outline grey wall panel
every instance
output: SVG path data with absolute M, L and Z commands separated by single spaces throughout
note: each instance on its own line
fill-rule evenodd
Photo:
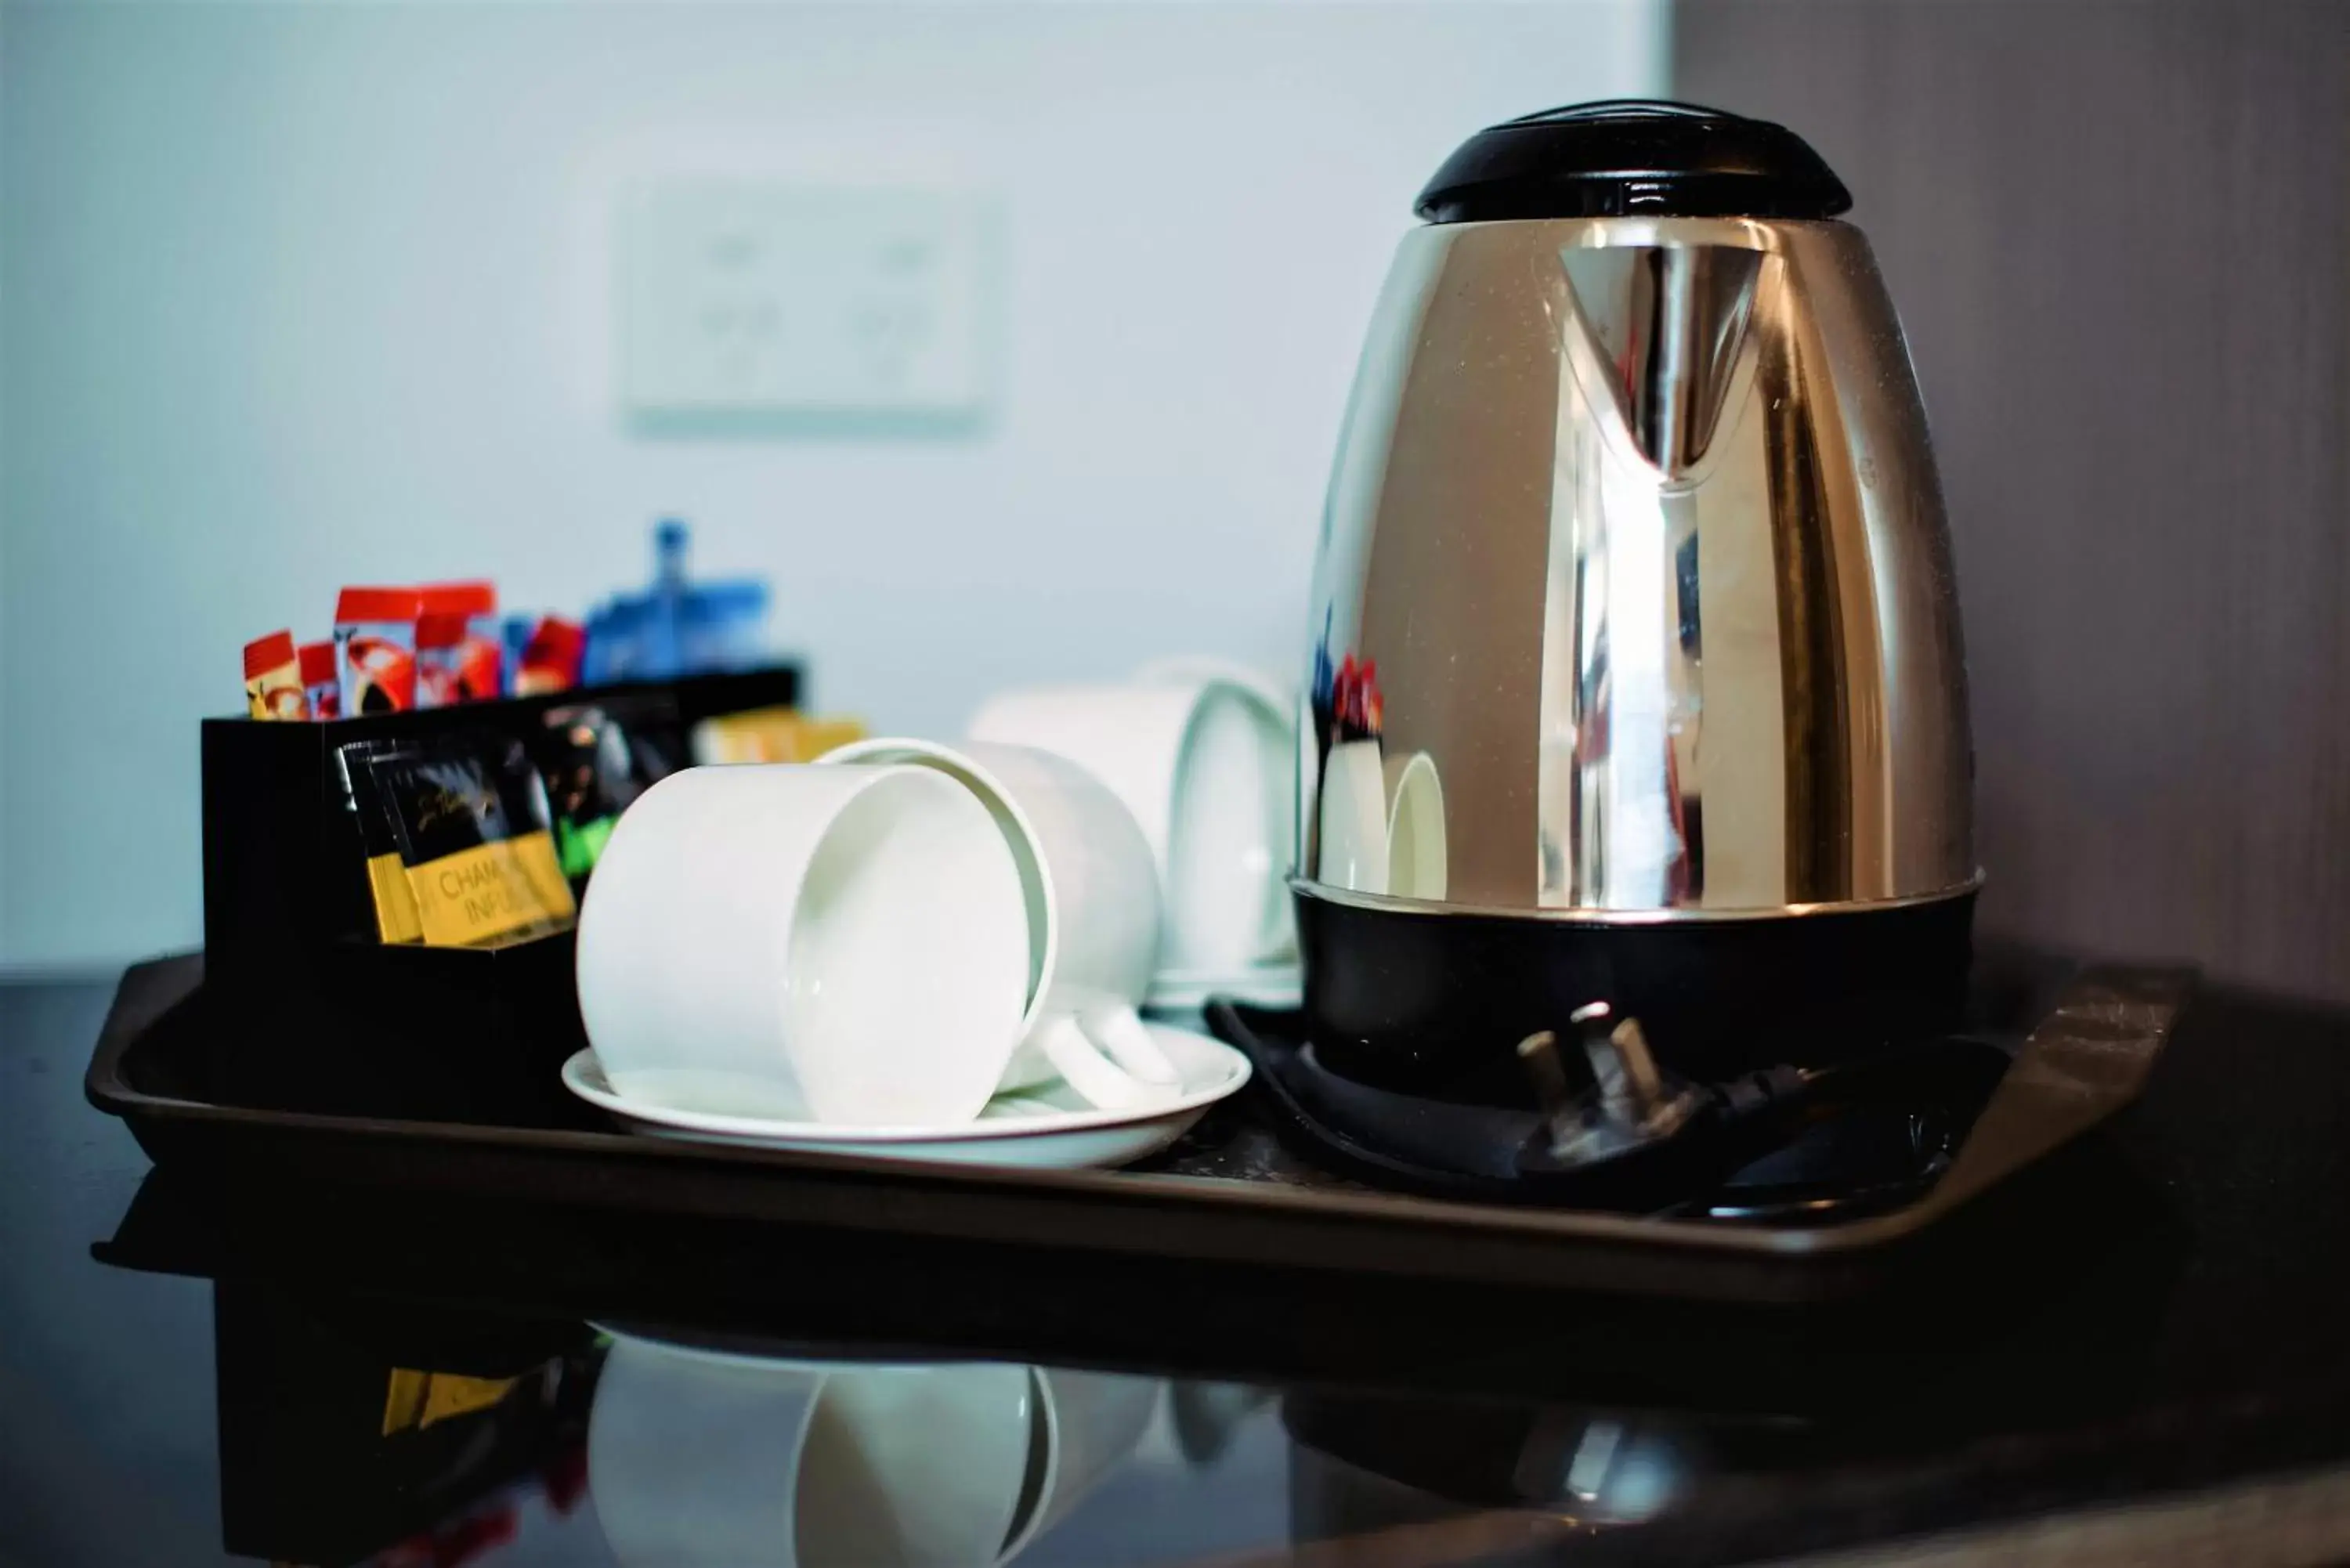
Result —
M 2350 419 L 2350 6 L 2325 5 L 1679 1 L 1675 17 L 1676 88 L 1683 97 L 1784 120 L 1811 139 L 1848 182 L 1903 313 L 1928 402 L 1950 504 L 1973 677 L 1986 928 L 2075 946 L 2197 957 L 2219 974 L 2350 1001 L 2350 485 L 2343 453 Z

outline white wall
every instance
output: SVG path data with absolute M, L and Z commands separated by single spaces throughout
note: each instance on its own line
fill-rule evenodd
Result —
M 0 57 L 0 965 L 34 966 L 127 957 L 199 939 L 197 717 L 238 707 L 240 643 L 279 624 L 322 635 L 339 583 L 491 574 L 513 600 L 573 607 L 643 572 L 649 518 L 672 509 L 694 519 L 702 567 L 771 576 L 784 641 L 811 656 L 817 701 L 894 730 L 951 731 L 985 690 L 1007 680 L 1119 672 L 1151 653 L 1194 649 L 1293 662 L 1322 486 L 1360 330 L 1416 188 L 1468 131 L 1526 109 L 1662 85 L 1660 3 L 1537 5 L 362 6 L 60 6 L 10 10 Z M 995 421 L 974 437 L 653 441 L 625 431 L 609 366 L 610 205 L 622 184 L 663 171 L 951 182 L 1000 192 L 1007 220 L 1009 363 Z

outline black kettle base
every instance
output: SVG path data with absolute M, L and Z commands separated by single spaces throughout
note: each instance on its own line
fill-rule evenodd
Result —
M 1688 1079 L 1715 1081 L 1786 1063 L 1805 1067 L 1838 1064 L 1956 1029 L 1963 1011 L 1970 957 L 1973 889 L 1939 899 L 1770 917 L 1611 924 L 1347 902 L 1299 886 L 1295 899 L 1305 982 L 1305 1026 L 1325 1063 L 1353 1080 L 1437 1099 L 1530 1108 L 1534 1102 L 1516 1046 L 1539 1030 L 1568 1034 L 1571 1013 L 1602 1001 L 1619 1017 L 1638 1018 L 1659 1064 Z

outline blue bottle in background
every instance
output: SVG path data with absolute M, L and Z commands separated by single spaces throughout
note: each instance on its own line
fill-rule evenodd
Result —
M 587 642 L 582 662 L 582 685 L 595 686 L 646 678 L 641 643 L 644 601 L 617 596 L 597 607 L 587 622 Z
M 638 679 L 664 680 L 692 672 L 684 655 L 686 609 L 690 590 L 687 576 L 690 530 L 681 518 L 663 518 L 655 526 L 654 576 L 650 594 L 640 602 L 641 615 L 638 623 Z
M 736 671 L 758 668 L 768 657 L 765 631 L 768 610 L 767 585 L 755 579 L 734 579 L 704 585 L 691 591 L 686 602 L 681 651 L 689 670 L 694 672 Z
M 758 668 L 769 659 L 766 630 L 770 598 L 766 583 L 751 577 L 696 585 L 689 577 L 690 529 L 683 519 L 660 518 L 654 529 L 654 575 L 648 590 L 641 596 L 620 595 L 604 602 L 588 617 L 582 684 L 596 685 L 625 680 L 652 680 Z

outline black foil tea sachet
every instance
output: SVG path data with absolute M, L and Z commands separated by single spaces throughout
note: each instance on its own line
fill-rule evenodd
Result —
M 337 757 L 343 782 L 346 805 L 354 814 L 365 857 L 365 870 L 380 941 L 388 944 L 419 944 L 424 940 L 421 919 L 390 821 L 375 787 L 369 763 L 369 753 L 398 749 L 398 742 L 358 742 L 338 747 Z
M 576 889 L 583 887 L 621 813 L 646 789 L 681 766 L 674 712 L 662 705 L 629 701 L 626 697 L 601 703 L 549 709 L 537 753 L 552 814 L 559 865 Z
M 425 945 L 492 946 L 569 929 L 577 913 L 572 891 L 557 863 L 544 787 L 519 742 L 484 735 L 427 742 L 398 742 L 362 749 L 361 763 L 396 846 Z
M 543 777 L 549 802 L 559 867 L 576 889 L 584 884 L 620 815 L 640 790 L 632 778 L 627 736 L 598 707 L 568 707 L 551 710 L 545 715 L 546 729 L 539 749 Z

